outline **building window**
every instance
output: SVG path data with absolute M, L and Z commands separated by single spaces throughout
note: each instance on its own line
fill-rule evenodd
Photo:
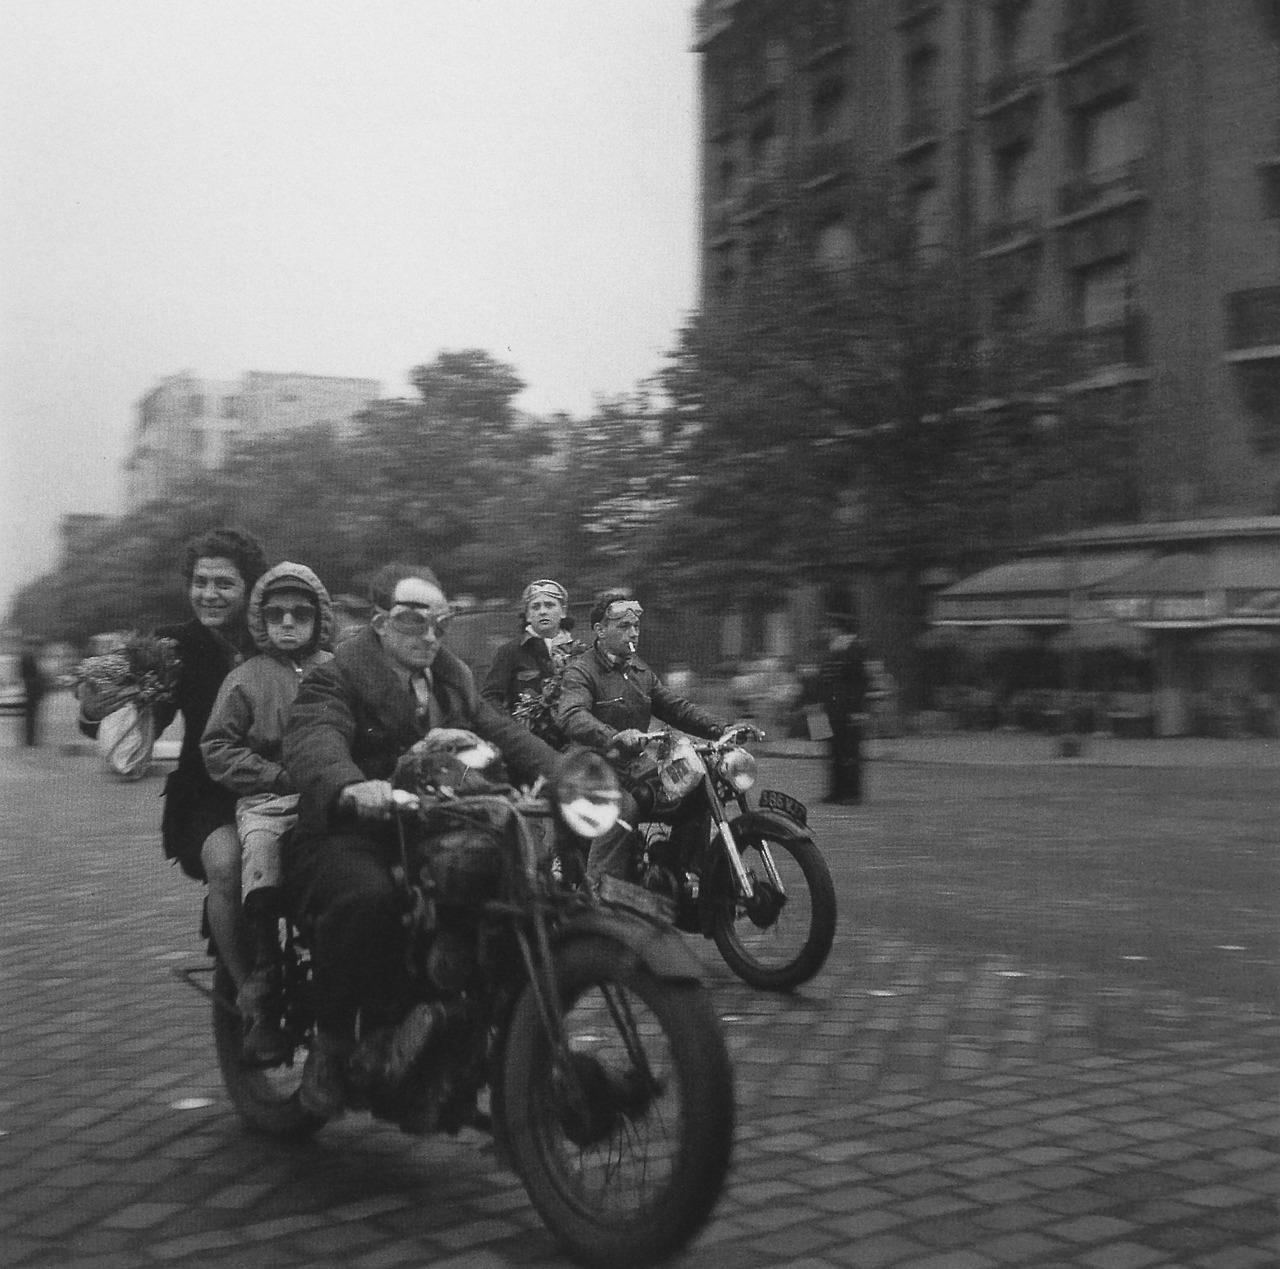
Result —
M 942 247 L 945 237 L 942 193 L 936 183 L 917 187 L 911 191 L 911 212 L 915 250 L 922 255 L 932 254 Z
M 1076 274 L 1077 364 L 1086 373 L 1109 366 L 1146 364 L 1145 322 L 1134 304 L 1131 262 L 1128 258 L 1112 258 L 1078 270 Z
M 772 171 L 778 156 L 778 141 L 773 117 L 766 117 L 758 122 L 752 130 L 749 139 L 749 151 L 752 170 L 758 174 L 767 174 Z
M 931 120 L 937 108 L 936 82 L 937 76 L 937 50 L 931 45 L 925 45 L 912 52 L 906 60 L 905 79 L 907 114 L 909 120 Z
M 1023 46 L 1026 29 L 1026 0 L 999 0 L 993 11 L 993 43 L 997 61 L 1002 70 L 1009 71 L 1020 65 L 1024 52 Z
M 1034 218 L 1037 210 L 1035 203 L 1036 188 L 1030 176 L 1031 165 L 1028 147 L 1020 145 L 998 151 L 995 156 L 995 218 L 998 223 L 1006 225 Z
M 1077 114 L 1075 128 L 1076 163 L 1079 174 L 1097 185 L 1129 169 L 1129 165 L 1141 154 L 1136 101 L 1131 98 Z
M 1129 262 L 1125 260 L 1109 260 L 1079 271 L 1077 284 L 1078 326 L 1083 329 L 1112 328 L 1124 322 L 1129 310 L 1130 292 Z
M 1031 290 L 1023 288 L 1006 293 L 996 299 L 994 315 L 996 328 L 1004 332 L 1018 332 L 1031 327 L 1034 310 L 1034 298 Z
M 843 126 L 846 96 L 845 85 L 842 78 L 836 77 L 827 80 L 818 85 L 813 93 L 811 115 L 811 131 L 815 137 L 823 137 L 841 130 Z
M 816 236 L 815 261 L 820 268 L 829 273 L 848 272 L 857 262 L 857 247 L 854 235 L 847 224 L 838 219 L 828 222 L 820 227 Z
M 204 394 L 196 393 L 190 395 L 188 401 L 189 413 L 191 417 L 198 417 L 202 415 L 204 411 Z
M 766 85 L 771 88 L 776 88 L 786 81 L 788 70 L 788 58 L 786 45 L 782 40 L 774 39 L 766 43 L 763 53 L 764 72 Z

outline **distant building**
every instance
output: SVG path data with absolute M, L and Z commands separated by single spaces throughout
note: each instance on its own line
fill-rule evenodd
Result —
M 341 432 L 352 427 L 352 419 L 378 397 L 380 386 L 375 380 L 329 376 L 251 371 L 234 381 L 201 379 L 188 370 L 164 378 L 138 403 L 133 448 L 125 464 L 125 504 L 129 512 L 166 494 L 176 483 L 200 471 L 215 469 L 226 459 L 234 440 L 326 423 Z
M 886 189 L 909 208 L 919 249 L 942 243 L 983 264 L 981 304 L 989 322 L 1036 324 L 1070 334 L 1078 362 L 1068 389 L 1078 409 L 1107 414 L 1129 427 L 1143 519 L 1280 512 L 1280 5 L 1272 0 L 786 0 L 705 0 L 698 8 L 696 46 L 702 61 L 702 303 L 710 312 L 771 263 L 779 240 L 804 243 L 812 259 L 837 270 L 858 260 L 861 207 Z

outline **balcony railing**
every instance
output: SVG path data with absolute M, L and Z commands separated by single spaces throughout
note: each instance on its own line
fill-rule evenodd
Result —
M 1058 186 L 1058 213 L 1067 216 L 1087 209 L 1097 204 L 1125 196 L 1145 193 L 1142 160 L 1135 159 L 1113 167 L 1084 175 Z
M 800 180 L 803 185 L 815 185 L 832 180 L 846 173 L 849 166 L 849 145 L 846 141 L 833 140 L 829 141 L 815 141 L 805 148 L 800 162 Z
M 1280 286 L 1270 286 L 1229 293 L 1226 298 L 1228 347 L 1233 351 L 1280 346 Z
M 928 17 L 940 8 L 940 0 L 898 0 L 896 22 L 898 26 L 905 26 Z
M 1065 62 L 1073 61 L 1093 48 L 1133 32 L 1138 27 L 1138 7 L 1133 0 L 1079 0 L 1069 9 L 1071 16 L 1067 24 L 1059 33 L 1057 42 L 1059 58 Z
M 1148 362 L 1146 320 L 1143 314 L 1135 313 L 1121 321 L 1110 325 L 1089 327 L 1076 332 L 1072 339 L 1077 369 L 1082 373 L 1091 373 L 1108 367 L 1125 366 L 1145 366 Z
M 902 123 L 900 131 L 900 145 L 904 148 L 911 147 L 937 140 L 940 126 L 940 112 L 935 108 L 916 107 Z
M 1041 226 L 1039 214 L 1027 214 L 1019 217 L 1005 217 L 989 223 L 983 230 L 983 244 L 985 249 L 993 249 L 1005 244 L 1035 236 L 1040 232 Z
M 1010 68 L 999 72 L 991 77 L 986 83 L 984 91 L 984 106 L 988 109 L 1003 101 L 1033 88 L 1038 83 L 1038 73 L 1035 68 L 1023 66 Z

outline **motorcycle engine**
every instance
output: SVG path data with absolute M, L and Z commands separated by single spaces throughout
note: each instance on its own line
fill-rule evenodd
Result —
M 459 993 L 474 980 L 478 967 L 475 931 L 462 914 L 450 913 L 445 915 L 432 936 L 425 962 L 426 975 L 433 987 L 444 996 Z

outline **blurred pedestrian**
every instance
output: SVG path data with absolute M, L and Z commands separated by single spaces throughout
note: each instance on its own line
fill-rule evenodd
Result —
M 825 629 L 826 649 L 819 666 L 819 689 L 823 707 L 830 729 L 830 787 L 825 802 L 840 804 L 856 804 L 862 802 L 863 790 L 862 732 L 868 685 L 868 677 L 858 638 L 856 620 L 843 614 L 828 615 Z
M 42 701 L 47 688 L 47 682 L 40 663 L 39 653 L 41 645 L 39 639 L 29 636 L 24 638 L 21 656 L 21 674 L 24 690 L 24 734 L 26 747 L 38 747 L 40 743 L 40 713 Z

